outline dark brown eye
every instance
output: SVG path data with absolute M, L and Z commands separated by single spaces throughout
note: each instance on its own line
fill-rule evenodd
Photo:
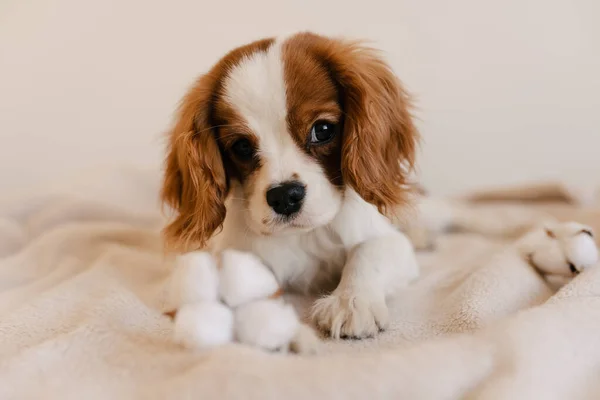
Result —
M 232 145 L 231 149 L 234 154 L 238 158 L 243 161 L 248 161 L 253 157 L 254 153 L 254 149 L 252 145 L 249 140 L 245 139 L 239 139 Z
M 338 129 L 338 125 L 327 121 L 317 121 L 311 129 L 310 136 L 310 140 L 311 144 L 316 144 L 325 143 L 332 139 L 335 135 Z

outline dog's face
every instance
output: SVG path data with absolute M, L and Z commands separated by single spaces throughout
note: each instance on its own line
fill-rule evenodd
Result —
M 266 39 L 235 49 L 218 62 L 206 75 L 202 76 L 184 98 L 175 127 L 171 130 L 162 198 L 177 211 L 177 216 L 165 231 L 170 242 L 180 248 L 201 247 L 221 227 L 226 214 L 225 201 L 234 186 L 240 187 L 235 192 L 244 203 L 246 225 L 253 232 L 264 235 L 277 235 L 311 230 L 330 222 L 339 211 L 347 185 L 382 211 L 404 201 L 406 167 L 413 164 L 417 135 L 410 116 L 407 97 L 399 82 L 384 62 L 370 50 L 359 45 L 305 33 L 282 40 Z
M 282 61 L 290 58 L 293 49 L 279 43 L 272 43 L 267 50 L 252 53 L 233 65 L 223 80 L 220 94 L 215 102 L 214 123 L 219 126 L 215 136 L 227 160 L 226 174 L 242 185 L 243 198 L 248 211 L 245 215 L 247 224 L 252 231 L 266 235 L 311 229 L 329 222 L 335 215 L 340 205 L 342 184 L 340 165 L 342 111 L 340 107 L 336 88 L 323 67 L 313 60 L 311 64 L 306 64 L 311 59 Z

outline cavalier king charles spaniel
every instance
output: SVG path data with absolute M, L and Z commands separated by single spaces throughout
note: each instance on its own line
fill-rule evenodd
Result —
M 217 253 L 227 248 L 255 253 L 269 266 L 284 287 L 305 292 L 326 290 L 313 306 L 312 315 L 315 324 L 333 337 L 368 337 L 385 328 L 388 321 L 387 297 L 418 276 L 418 268 L 411 242 L 391 222 L 388 215 L 407 206 L 410 192 L 407 175 L 413 166 L 419 136 L 411 118 L 409 98 L 396 76 L 375 51 L 356 42 L 334 39 L 310 33 L 300 33 L 288 37 L 265 39 L 235 49 L 226 55 L 193 85 L 182 101 L 174 127 L 170 130 L 162 199 L 175 213 L 164 232 L 167 244 L 178 251 L 205 249 Z

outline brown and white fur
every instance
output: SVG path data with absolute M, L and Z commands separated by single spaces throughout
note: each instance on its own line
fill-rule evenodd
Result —
M 228 248 L 255 253 L 268 265 L 284 287 L 304 291 L 318 290 L 332 284 L 333 291 L 316 301 L 312 313 L 315 323 L 334 337 L 368 337 L 385 328 L 388 320 L 386 297 L 416 277 L 418 269 L 411 244 L 384 215 L 404 206 L 409 199 L 407 174 L 413 165 L 418 136 L 410 115 L 408 96 L 396 77 L 376 52 L 358 43 L 302 33 L 283 38 L 261 40 L 233 50 L 197 81 L 184 98 L 174 127 L 170 133 L 162 198 L 175 212 L 174 219 L 165 229 L 167 244 L 179 251 L 206 249 L 216 253 Z M 274 199 L 267 200 L 268 191 L 277 192 Z

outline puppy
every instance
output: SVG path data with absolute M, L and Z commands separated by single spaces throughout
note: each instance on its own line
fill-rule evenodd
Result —
M 411 243 L 393 226 L 385 215 L 405 206 L 409 198 L 407 175 L 413 166 L 418 137 L 409 109 L 409 98 L 397 78 L 375 51 L 357 43 L 329 38 L 309 33 L 299 33 L 285 38 L 265 39 L 237 48 L 226 55 L 207 73 L 199 78 L 183 99 L 174 128 L 170 131 L 162 198 L 174 211 L 173 219 L 164 231 L 167 244 L 178 251 L 205 249 L 215 252 L 229 248 L 255 253 L 273 270 L 280 283 L 288 288 L 307 292 L 329 287 L 333 289 L 315 303 L 312 312 L 315 324 L 335 337 L 368 337 L 385 328 L 388 321 L 386 297 L 419 275 Z

